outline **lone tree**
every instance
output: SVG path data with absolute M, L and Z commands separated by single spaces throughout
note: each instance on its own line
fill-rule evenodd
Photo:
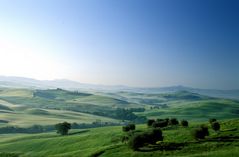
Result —
M 181 123 L 182 126 L 184 127 L 188 127 L 188 121 L 186 120 L 182 120 Z
M 220 126 L 219 122 L 216 121 L 216 122 L 211 123 L 211 126 L 214 131 L 219 131 L 220 130 Z
M 71 124 L 67 122 L 62 122 L 64 123 L 59 123 L 55 125 L 55 127 L 57 131 L 57 133 L 63 135 L 67 135 L 69 130 L 70 128 L 71 130 Z

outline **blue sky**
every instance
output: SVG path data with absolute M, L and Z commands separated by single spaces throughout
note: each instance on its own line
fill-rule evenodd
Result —
M 39 79 L 57 79 L 62 78 L 74 80 L 84 83 L 88 83 L 112 85 L 124 85 L 146 87 L 154 87 L 180 85 L 203 88 L 232 89 L 239 88 L 239 2 L 234 0 L 130 0 L 35 0 L 0 0 L 0 75 L 29 77 Z

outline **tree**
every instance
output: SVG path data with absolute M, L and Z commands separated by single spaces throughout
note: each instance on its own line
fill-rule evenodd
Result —
M 130 131 L 130 127 L 127 125 L 125 126 L 123 126 L 122 129 L 123 132 L 127 132 Z
M 158 128 L 150 130 L 147 134 L 146 132 L 147 137 L 146 135 L 147 139 L 146 142 L 150 144 L 156 144 L 157 141 L 163 141 L 163 138 L 161 129 Z
M 182 126 L 184 127 L 188 127 L 188 121 L 186 120 L 182 120 L 181 123 Z
M 177 119 L 176 118 L 172 118 L 169 120 L 169 124 L 172 125 L 178 125 L 179 123 Z
M 135 128 L 135 124 L 131 123 L 132 124 L 128 124 L 128 125 L 130 129 L 131 130 L 135 130 L 136 126 Z
M 210 124 L 213 124 L 211 123 L 218 121 L 214 118 L 210 118 L 209 121 Z
M 138 150 L 138 149 L 146 144 L 156 144 L 157 141 L 161 141 L 163 140 L 162 131 L 159 129 L 151 129 L 148 131 L 144 132 L 135 134 L 130 138 L 129 143 L 129 147 L 134 150 Z
M 200 139 L 204 139 L 206 138 L 204 137 L 209 135 L 208 127 L 204 125 L 201 125 L 200 128 L 194 129 L 192 133 L 193 136 L 196 140 Z
M 153 126 L 151 125 L 156 121 L 153 119 L 149 119 L 147 122 L 147 126 L 149 127 Z
M 122 131 L 125 132 L 129 132 L 127 131 L 133 130 L 131 131 L 135 130 L 136 126 L 135 128 L 135 124 L 131 123 L 132 124 L 129 124 L 125 126 L 122 127 Z
M 219 131 L 220 129 L 220 124 L 218 122 L 215 122 L 211 123 L 211 126 L 214 131 Z
M 130 138 L 129 143 L 128 142 L 130 148 L 134 150 L 134 151 L 139 149 L 140 147 L 144 146 L 145 142 L 145 138 L 146 139 L 144 135 L 145 134 L 136 134 L 134 135 Z
M 64 123 L 59 123 L 55 125 L 55 127 L 57 131 L 57 133 L 63 135 L 67 135 L 69 130 L 70 128 L 71 130 L 71 124 L 67 122 L 62 122 Z

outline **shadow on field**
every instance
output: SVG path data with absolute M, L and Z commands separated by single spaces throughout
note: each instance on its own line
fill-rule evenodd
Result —
M 138 151 L 143 152 L 148 152 L 160 150 L 172 151 L 173 150 L 181 150 L 185 145 L 186 147 L 187 143 L 182 143 L 162 142 L 162 143 L 154 145 L 149 145 L 148 147 L 144 147 L 138 150 Z
M 210 138 L 205 141 L 209 142 L 230 142 L 239 141 L 239 136 L 219 136 L 221 137 L 216 137 Z
M 83 130 L 81 131 L 74 132 L 67 134 L 70 135 L 74 135 L 88 132 L 91 130 Z

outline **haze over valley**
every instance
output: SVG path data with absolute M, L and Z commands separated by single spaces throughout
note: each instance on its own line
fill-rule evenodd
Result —
M 234 0 L 134 0 L 128 1 L 120 0 L 36 0 L 32 1 L 24 0 L 0 0 L 0 157 L 159 157 L 237 157 L 239 153 L 239 20 L 239 3 Z

